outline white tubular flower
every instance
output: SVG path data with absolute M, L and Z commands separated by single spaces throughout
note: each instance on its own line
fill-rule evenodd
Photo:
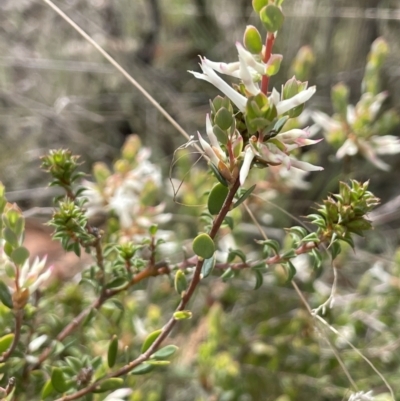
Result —
M 243 83 L 244 84 L 246 89 L 250 94 L 254 96 L 260 93 L 260 88 L 254 83 L 253 78 L 246 63 L 244 59 L 239 54 L 240 68 L 239 73 Z
M 264 143 L 259 143 L 251 140 L 246 148 L 243 163 L 240 172 L 240 183 L 243 184 L 250 170 L 252 161 L 256 156 L 267 164 L 273 166 L 284 165 L 288 171 L 291 167 L 308 172 L 313 171 L 320 171 L 324 169 L 322 167 L 313 165 L 290 156 L 290 152 L 295 149 L 300 147 L 314 144 L 319 142 L 323 139 L 314 140 L 308 139 L 310 133 L 308 130 L 295 129 L 276 135 L 273 139 L 275 143 L 268 141 Z M 277 146 L 276 141 L 279 141 L 280 145 Z
M 362 392 L 353 393 L 350 397 L 348 401 L 373 401 L 374 399 L 372 391 L 370 391 L 366 393 Z
M 386 135 L 384 136 L 372 136 L 370 139 L 371 143 L 375 150 L 377 154 L 395 154 L 400 153 L 400 138 L 397 137 L 392 135 Z
M 251 164 L 255 156 L 255 152 L 253 150 L 251 146 L 248 146 L 245 151 L 244 160 L 240 170 L 239 178 L 240 180 L 240 185 L 243 185 L 247 177 L 250 170 Z
M 334 131 L 338 130 L 342 128 L 341 124 L 336 120 L 330 117 L 326 114 L 322 112 L 318 111 L 313 111 L 315 112 L 312 112 L 311 116 L 315 123 L 325 130 L 326 131 Z
M 199 141 L 203 149 L 205 154 L 209 157 L 212 163 L 216 166 L 218 166 L 219 162 L 219 158 L 218 157 L 211 146 L 203 139 L 199 132 L 198 131 L 198 135 Z
M 32 264 L 30 264 L 29 260 L 26 260 L 20 271 L 18 282 L 19 288 L 27 288 L 31 294 L 38 289 L 40 285 L 49 279 L 52 273 L 53 266 L 49 267 L 43 274 L 42 272 L 46 264 L 47 256 L 45 256 L 41 261 L 37 256 Z
M 273 102 L 277 110 L 278 115 L 281 115 L 298 106 L 302 105 L 312 97 L 316 91 L 316 87 L 314 86 L 304 90 L 292 97 L 288 99 L 284 100 L 280 100 L 281 98 L 278 92 L 274 89 L 269 99 Z
M 352 140 L 354 139 L 348 138 L 344 143 L 338 150 L 336 154 L 337 159 L 341 159 L 346 155 L 350 156 L 354 156 L 358 152 L 358 148 L 357 144 Z
M 116 390 L 109 394 L 104 400 L 105 401 L 125 401 L 125 397 L 127 397 L 132 394 L 133 390 L 129 388 L 122 388 L 117 390 Z
M 210 64 L 209 60 L 205 58 L 201 58 L 201 62 L 200 66 L 203 72 L 203 74 L 192 71 L 188 71 L 193 74 L 196 78 L 204 80 L 212 84 L 229 98 L 236 106 L 241 112 L 244 112 L 246 107 L 247 99 L 245 96 L 243 96 L 236 91 L 221 78 L 215 72 Z

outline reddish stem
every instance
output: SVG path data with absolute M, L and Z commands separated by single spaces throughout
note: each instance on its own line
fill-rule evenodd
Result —
M 270 58 L 272 53 L 272 49 L 275 39 L 274 33 L 269 32 L 267 35 L 266 39 L 265 48 L 265 53 L 263 58 L 263 62 L 266 63 L 268 62 Z M 268 75 L 264 75 L 262 76 L 261 89 L 262 93 L 267 94 L 268 91 L 269 77 Z

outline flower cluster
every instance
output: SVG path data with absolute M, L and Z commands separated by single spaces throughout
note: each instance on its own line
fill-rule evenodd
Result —
M 322 168 L 297 159 L 290 154 L 297 148 L 314 144 L 320 141 L 310 139 L 310 132 L 306 129 L 295 129 L 284 132 L 285 123 L 291 118 L 298 117 L 303 110 L 305 102 L 309 100 L 316 91 L 315 86 L 309 87 L 307 82 L 300 82 L 294 77 L 284 84 L 280 92 L 274 88 L 268 95 L 265 85 L 266 80 L 277 73 L 282 59 L 281 55 L 271 53 L 262 43 L 260 34 L 254 26 L 248 26 L 244 35 L 244 47 L 240 42 L 236 43 L 239 61 L 230 63 L 214 62 L 202 56 L 200 65 L 202 73 L 189 71 L 197 78 L 211 83 L 228 98 L 224 100 L 218 98 L 211 103 L 212 113 L 206 120 L 206 130 L 210 145 L 198 134 L 203 150 L 220 173 L 231 184 L 239 177 L 241 186 L 245 181 L 252 166 L 263 167 L 282 165 L 288 169 L 292 167 L 307 171 L 318 171 Z M 275 21 L 280 21 L 280 7 L 270 4 L 259 12 L 263 22 L 263 13 L 271 13 Z M 232 86 L 224 81 L 217 73 L 226 75 L 239 79 L 239 84 Z M 275 34 L 271 30 L 279 27 L 266 24 L 265 25 L 269 33 L 267 37 L 272 45 Z M 230 101 L 235 107 L 231 106 Z
M 82 196 L 86 199 L 87 216 L 90 218 L 108 211 L 113 213 L 118 217 L 120 228 L 132 234 L 139 232 L 143 228 L 147 228 L 153 224 L 163 222 L 169 219 L 169 215 L 163 214 L 164 204 L 153 205 L 155 196 L 162 183 L 160 168 L 149 161 L 151 153 L 149 149 L 141 147 L 140 139 L 133 134 L 127 140 L 122 150 L 122 158 L 116 161 L 113 174 L 104 163 L 98 163 L 94 165 L 94 170 L 95 183 L 86 180 L 83 184 L 86 189 Z
M 322 128 L 328 141 L 334 146 L 338 148 L 336 155 L 337 159 L 354 156 L 360 154 L 376 167 L 382 170 L 389 170 L 389 165 L 380 159 L 379 155 L 400 153 L 400 139 L 394 135 L 385 135 L 391 132 L 400 122 L 398 115 L 394 110 L 389 110 L 382 113 L 381 108 L 388 95 L 386 91 L 379 93 L 378 87 L 379 70 L 384 60 L 388 50 L 386 42 L 381 38 L 377 38 L 373 44 L 369 56 L 362 87 L 363 93 L 358 103 L 354 106 L 349 103 L 349 89 L 344 83 L 339 83 L 332 88 L 331 96 L 335 114 L 331 117 L 319 111 L 313 112 L 312 116 L 317 125 Z

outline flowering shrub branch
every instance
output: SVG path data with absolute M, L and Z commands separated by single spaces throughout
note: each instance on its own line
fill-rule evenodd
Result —
M 79 158 L 67 150 L 52 150 L 42 158 L 42 166 L 51 176 L 50 185 L 62 188 L 66 195 L 54 199 L 55 211 L 49 224 L 54 230 L 53 238 L 61 243 L 64 250 L 82 257 L 86 251 L 91 262 L 80 274 L 80 284 L 72 283 L 73 292 L 82 293 L 81 297 L 69 294 L 67 283 L 63 286 L 65 294 L 51 294 L 52 267 L 46 267 L 46 258 L 31 260 L 28 249 L 24 246 L 25 220 L 20 208 L 6 201 L 4 187 L 0 184 L 0 206 L 1 276 L 0 285 L 1 317 L 15 325 L 0 340 L 0 361 L 19 379 L 10 379 L 6 388 L 0 388 L 0 395 L 10 401 L 15 394 L 33 394 L 34 399 L 69 401 L 78 399 L 93 400 L 94 394 L 112 392 L 105 400 L 121 400 L 130 395 L 130 379 L 167 366 L 178 347 L 171 344 L 161 347 L 178 322 L 192 317 L 190 303 L 201 281 L 216 271 L 225 282 L 247 269 L 255 276 L 255 289 L 260 288 L 270 265 L 281 264 L 286 270 L 287 283 L 296 276 L 295 257 L 307 253 L 316 272 L 321 272 L 323 265 L 322 248 L 327 248 L 333 261 L 340 253 L 343 242 L 354 248 L 353 234 L 362 235 L 373 227 L 367 215 L 380 201 L 368 189 L 368 182 L 339 183 L 339 193 L 330 195 L 306 218 L 317 228 L 314 232 L 298 225 L 287 229 L 287 240 L 282 243 L 273 239 L 256 240 L 258 257 L 249 256 L 243 250 L 222 245 L 223 233 L 230 235 L 235 223 L 232 217 L 243 202 L 249 200 L 258 186 L 244 187 L 253 169 L 283 169 L 291 175 L 296 171 L 320 171 L 324 169 L 301 158 L 300 148 L 317 144 L 322 139 L 312 139 L 312 129 L 298 127 L 298 119 L 317 88 L 292 77 L 279 90 L 269 87 L 271 78 L 279 71 L 282 55 L 272 53 L 277 32 L 283 24 L 282 0 L 253 0 L 253 7 L 266 31 L 265 41 L 256 27 L 247 26 L 242 43 L 236 43 L 238 60 L 231 63 L 213 62 L 204 57 L 200 58 L 201 73 L 190 71 L 197 78 L 211 83 L 225 95 L 212 99 L 205 126 L 208 141 L 198 132 L 198 140 L 209 162 L 214 184 L 200 190 L 207 195 L 207 210 L 198 218 L 202 228 L 186 248 L 180 261 L 172 262 L 163 253 L 163 245 L 178 244 L 183 238 L 159 227 L 172 219 L 171 214 L 165 212 L 167 202 L 161 202 L 162 173 L 150 160 L 150 151 L 142 146 L 138 136 L 129 137 L 112 169 L 103 163 L 96 163 L 93 168 L 94 182 L 88 181 L 86 175 L 79 171 Z M 132 307 L 133 294 L 147 279 L 172 275 L 179 302 L 166 322 L 157 321 L 158 330 L 149 329 L 143 339 L 129 327 L 130 343 L 114 332 L 108 343 L 107 352 L 85 349 L 91 335 L 90 326 L 99 324 L 99 311 L 115 313 Z M 365 139 L 355 138 L 358 113 L 341 101 L 347 97 L 344 87 L 334 89 L 340 122 L 317 112 L 313 118 L 332 130 L 343 129 L 350 135 L 338 150 L 337 156 L 354 154 L 354 146 L 378 166 L 384 166 L 371 153 L 369 145 L 376 139 L 368 134 Z M 358 108 L 373 114 L 369 122 L 374 122 L 384 98 L 383 94 L 375 94 L 364 96 Z M 376 87 L 368 71 L 363 84 L 367 91 L 376 92 Z M 395 143 L 384 135 L 379 142 L 387 151 Z M 99 228 L 92 221 L 99 214 L 104 218 Z M 236 83 L 227 83 L 219 74 L 231 76 Z M 35 383 L 23 384 L 25 378 L 40 377 Z M 58 304 L 63 295 L 66 300 L 61 308 Z M 119 317 L 117 328 L 124 323 Z M 54 310 L 46 316 L 47 307 Z M 77 339 L 83 346 L 73 344 Z

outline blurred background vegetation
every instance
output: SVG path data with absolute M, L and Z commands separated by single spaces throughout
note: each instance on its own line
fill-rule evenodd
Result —
M 50 148 L 66 147 L 81 155 L 88 173 L 96 160 L 110 164 L 117 157 L 126 137 L 132 133 L 138 134 L 144 145 L 152 149 L 153 160 L 163 168 L 166 188 L 169 168 L 174 150 L 185 141 L 168 122 L 110 65 L 68 25 L 40 0 L 1 0 L 0 7 L 0 179 L 7 187 L 9 201 L 17 201 L 24 209 L 47 212 L 53 193 L 42 190 L 48 179 L 39 169 L 39 157 Z M 245 275 L 226 285 L 215 277 L 207 279 L 200 289 L 193 308 L 196 318 L 180 327 L 173 335 L 182 349 L 172 366 L 163 372 L 135 381 L 132 400 L 239 400 L 340 400 L 348 394 L 349 383 L 332 349 L 337 350 L 360 389 L 378 394 L 386 392 L 381 380 L 342 340 L 318 328 L 277 268 L 259 291 L 252 291 L 253 283 Z M 231 61 L 236 59 L 235 41 L 241 40 L 246 24 L 258 25 L 249 0 L 57 0 L 56 4 L 81 26 L 145 87 L 191 135 L 204 130 L 205 116 L 209 109 L 208 100 L 218 94 L 212 86 L 194 79 L 186 70 L 197 70 L 199 53 L 212 60 Z M 392 167 L 390 172 L 381 172 L 361 159 L 354 162 L 352 176 L 360 180 L 371 179 L 370 189 L 382 199 L 383 207 L 375 213 L 376 229 L 366 240 L 360 240 L 358 252 L 346 251 L 337 264 L 339 271 L 339 289 L 334 309 L 327 312 L 326 318 L 371 359 L 392 385 L 400 399 L 400 327 L 399 323 L 400 309 L 400 188 L 399 183 L 400 157 L 392 156 L 385 158 Z M 271 83 L 277 88 L 290 77 L 292 61 L 301 47 L 307 45 L 312 49 L 315 59 L 309 79 L 310 85 L 317 85 L 317 93 L 308 104 L 308 108 L 332 114 L 329 89 L 338 82 L 345 82 L 351 89 L 350 102 L 355 104 L 360 97 L 365 63 L 372 42 L 382 35 L 391 49 L 382 72 L 382 89 L 390 92 L 383 108 L 400 111 L 400 7 L 398 0 L 285 0 L 285 24 L 277 39 L 274 52 L 284 54 L 282 69 Z M 345 177 L 342 164 L 331 157 L 332 149 L 326 142 L 318 145 L 319 158 L 326 171 L 307 179 L 312 183 L 306 191 L 293 190 L 274 200 L 295 216 L 306 214 L 313 203 L 337 188 L 338 179 Z M 164 322 L 175 301 L 170 300 L 159 307 L 159 303 L 172 298 L 169 280 L 159 278 L 132 300 L 130 313 L 143 320 L 146 327 L 156 329 Z M 329 268 L 320 278 L 299 276 L 299 281 L 311 305 L 316 306 L 329 296 L 332 274 Z M 259 210 L 259 218 L 277 238 L 283 238 L 282 228 L 293 223 L 292 219 L 269 204 Z M 110 323 L 110 333 L 92 332 L 93 340 L 108 339 L 119 317 L 105 316 Z M 68 305 L 74 296 L 78 310 L 82 294 L 69 295 L 67 286 L 61 301 Z M 135 320 L 121 328 L 127 334 L 137 332 L 139 323 Z M 258 236 L 243 223 L 242 232 L 250 238 Z M 174 208 L 172 199 L 166 199 L 173 211 L 183 214 L 182 209 Z M 191 193 L 200 198 L 204 189 L 200 186 Z M 183 227 L 184 223 L 180 220 L 169 228 Z M 182 232 L 193 235 L 193 227 Z M 398 126 L 393 135 L 400 135 Z M 200 209 L 191 212 L 200 215 Z

